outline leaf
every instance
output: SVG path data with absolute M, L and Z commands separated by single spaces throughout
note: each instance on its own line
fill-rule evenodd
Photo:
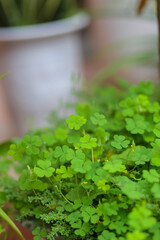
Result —
M 56 158 L 59 158 L 61 163 L 65 163 L 68 159 L 67 156 L 70 152 L 71 151 L 73 150 L 71 149 L 66 145 L 63 145 L 63 147 L 58 146 L 55 148 L 54 155 Z
M 103 180 L 99 180 L 97 183 L 97 185 L 98 189 L 102 189 L 104 191 L 108 191 L 110 189 L 110 185 L 105 183 L 108 181 L 104 179 Z
M 104 115 L 103 114 L 95 113 L 94 114 L 94 115 L 90 117 L 91 120 L 94 125 L 97 125 L 102 126 L 106 125 L 107 121 Z
M 39 167 L 34 167 L 34 171 L 35 173 L 38 177 L 42 177 L 46 176 L 47 177 L 51 177 L 53 173 L 55 170 L 54 168 L 50 167 L 51 166 L 51 162 L 46 160 L 47 161 L 39 160 L 37 163 Z
M 137 165 L 143 165 L 147 162 L 149 162 L 152 158 L 151 150 L 146 148 L 147 147 L 142 146 L 139 146 L 135 147 L 134 151 L 130 152 L 128 157 L 130 161 L 132 161 Z
M 152 218 L 152 212 L 146 207 L 146 203 L 145 202 L 141 202 L 143 203 L 137 204 L 137 206 L 133 208 L 131 212 L 130 212 L 128 216 L 129 218 L 129 225 L 136 230 L 142 231 L 147 230 L 153 226 L 156 222 L 156 220 L 153 216 Z
M 124 222 L 120 221 L 114 221 L 116 222 L 111 222 L 110 226 L 109 224 L 109 229 L 111 230 L 115 230 L 117 234 L 121 234 L 126 232 L 127 231 L 127 227 L 125 225 L 124 227 Z
M 144 121 L 144 117 L 140 115 L 134 115 L 134 117 L 132 118 L 128 118 L 124 119 L 126 120 L 126 129 L 133 134 L 143 134 L 147 128 L 148 126 L 145 120 Z
M 25 240 L 25 239 L 20 231 L 14 223 L 2 209 L 1 207 L 0 210 L 0 217 L 9 225 L 10 225 L 13 230 L 21 237 L 21 239 Z
M 132 232 L 133 233 L 129 232 L 127 234 L 127 240 L 136 240 L 134 239 L 139 240 L 145 240 L 146 238 L 146 234 L 143 234 L 145 233 L 138 231 L 140 230 L 136 230 Z
M 128 196 L 129 199 L 138 200 L 144 197 L 143 191 L 142 190 L 140 186 L 136 183 L 132 181 L 128 178 L 125 176 L 119 176 L 115 178 L 116 183 L 120 188 L 124 194 Z
M 69 178 L 73 177 L 74 173 L 73 169 L 70 167 L 67 168 L 67 170 L 65 166 L 61 166 L 60 169 L 56 169 L 56 173 L 63 175 L 62 176 L 62 178 Z
M 96 209 L 90 206 L 85 207 L 87 206 L 81 208 L 81 215 L 83 219 L 84 222 L 88 222 L 91 221 L 91 223 L 96 223 L 99 219 L 98 215 L 96 213 Z
M 104 166 L 103 168 L 111 173 L 120 172 L 124 172 L 126 168 L 124 164 L 123 166 L 122 160 L 110 160 L 112 161 L 107 161 Z
M 97 139 L 95 138 L 91 138 L 89 134 L 86 134 L 84 137 L 80 138 L 80 146 L 85 149 L 86 148 L 87 149 L 91 149 L 96 147 L 97 145 Z
M 111 145 L 117 149 L 121 150 L 123 148 L 127 148 L 130 142 L 129 140 L 126 140 L 125 136 L 121 135 L 114 135 L 114 141 L 111 142 Z
M 78 130 L 88 121 L 82 116 L 78 115 L 70 115 L 70 117 L 66 119 L 66 123 L 68 124 L 69 129 L 73 129 Z
M 143 177 L 150 183 L 159 182 L 160 178 L 160 176 L 156 170 L 154 169 L 150 169 L 149 171 L 145 170 L 143 170 Z
M 109 230 L 104 230 L 100 236 L 98 236 L 98 240 L 117 240 L 115 233 L 111 232 L 107 231 Z

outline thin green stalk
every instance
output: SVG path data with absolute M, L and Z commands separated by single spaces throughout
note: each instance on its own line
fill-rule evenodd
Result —
M 55 185 L 55 187 L 53 184 L 50 178 L 48 178 L 48 179 L 53 186 L 54 187 L 57 189 L 57 190 L 67 202 L 71 205 L 72 205 L 74 204 L 70 202 L 64 195 L 61 190 L 58 189 L 58 186 Z
M 93 148 L 91 148 L 92 160 L 93 163 L 94 161 L 94 155 Z
M 64 195 L 58 188 L 56 185 L 57 192 L 58 191 L 62 196 L 69 204 L 73 206 L 73 202 L 72 204 Z

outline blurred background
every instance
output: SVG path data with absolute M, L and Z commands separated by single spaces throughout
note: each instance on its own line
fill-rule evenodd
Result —
M 48 5 L 44 5 L 43 0 L 38 1 L 34 0 L 22 0 L 16 1 L 14 6 L 10 5 L 15 1 L 4 0 L 0 0 L 0 75 L 7 73 L 7 75 L 0 79 L 0 142 L 16 136 L 23 135 L 28 128 L 42 126 L 46 123 L 45 119 L 51 110 L 59 109 L 60 104 L 60 98 L 63 98 L 63 103 L 76 100 L 72 98 L 70 91 L 74 88 L 81 88 L 81 83 L 80 79 L 85 79 L 85 84 L 89 91 L 94 82 L 105 83 L 106 87 L 114 78 L 122 78 L 132 82 L 136 83 L 142 80 L 151 80 L 158 83 L 158 29 L 156 7 L 156 1 L 152 0 L 120 0 L 78 0 L 48 1 Z

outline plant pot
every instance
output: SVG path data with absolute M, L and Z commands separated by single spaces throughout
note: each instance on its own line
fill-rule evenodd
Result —
M 8 98 L 8 101 L 21 134 L 23 134 L 31 127 L 43 127 L 46 123 L 46 118 L 51 111 L 58 108 L 60 99 L 64 102 L 71 100 L 71 96 L 70 92 L 74 83 L 71 78 L 72 73 L 82 73 L 82 47 L 80 35 L 80 31 L 89 24 L 89 17 L 84 13 L 80 13 L 72 17 L 62 20 L 29 26 L 19 27 L 0 28 L 0 52 L 1 56 L 0 63 L 0 73 L 9 72 L 7 76 L 3 80 L 4 89 Z M 32 121 L 32 125 L 28 123 Z

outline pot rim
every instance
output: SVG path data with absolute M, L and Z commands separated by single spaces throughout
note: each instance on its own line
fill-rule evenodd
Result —
M 84 28 L 89 24 L 90 20 L 90 19 L 87 13 L 83 12 L 81 12 L 71 17 L 59 20 L 43 23 L 25 26 L 9 27 L 0 27 L 0 42 L 6 42 L 31 40 L 59 36 L 71 33 L 78 31 Z

